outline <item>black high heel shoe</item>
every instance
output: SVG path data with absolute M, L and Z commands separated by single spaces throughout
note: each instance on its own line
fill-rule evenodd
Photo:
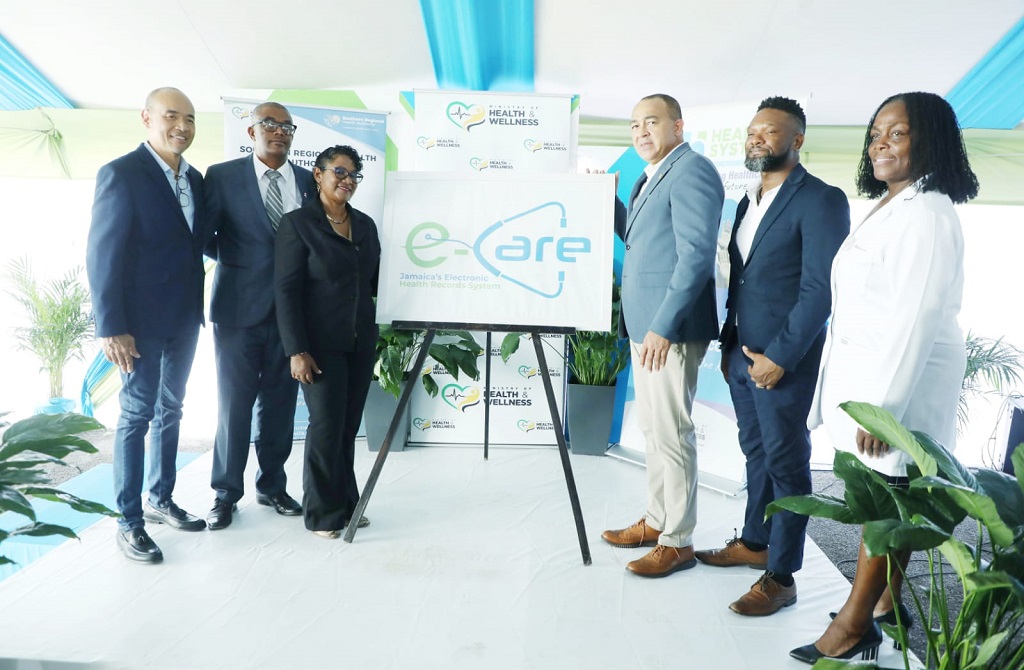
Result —
M 902 602 L 898 604 L 899 610 L 899 616 L 903 626 L 908 630 L 913 627 L 914 619 L 908 608 Z M 898 625 L 895 608 L 888 612 L 873 619 L 876 624 L 886 624 L 894 626 Z M 893 640 L 893 648 L 898 651 L 902 651 L 903 647 L 899 640 Z M 835 619 L 837 612 L 829 612 L 830 619 Z
M 871 627 L 854 646 L 842 654 L 835 656 L 827 656 L 819 651 L 813 643 L 791 650 L 790 656 L 807 664 L 812 665 L 822 658 L 834 658 L 848 660 L 853 658 L 859 654 L 861 660 L 876 660 L 879 647 L 882 641 L 882 632 L 877 623 L 872 623 Z

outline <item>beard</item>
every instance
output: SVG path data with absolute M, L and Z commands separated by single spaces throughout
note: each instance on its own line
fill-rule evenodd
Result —
M 745 168 L 753 172 L 769 172 L 777 170 L 785 164 L 787 159 L 787 155 L 776 155 L 768 153 L 761 156 L 752 157 L 748 154 L 745 159 L 744 164 Z

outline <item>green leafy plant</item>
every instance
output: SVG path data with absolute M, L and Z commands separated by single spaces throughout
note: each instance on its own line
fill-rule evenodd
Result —
M 397 330 L 388 325 L 380 325 L 376 348 L 376 359 L 374 375 L 381 387 L 397 398 L 400 394 L 402 382 L 410 377 L 410 369 L 422 346 L 426 332 L 421 330 Z M 437 331 L 428 351 L 431 357 L 457 380 L 461 371 L 475 381 L 480 377 L 477 360 L 484 350 L 468 331 Z M 437 396 L 439 389 L 428 368 L 420 375 L 425 389 L 433 397 Z
M 1024 366 L 1022 362 L 1023 352 L 1001 338 L 997 339 L 975 336 L 972 332 L 968 332 L 966 340 L 967 364 L 958 405 L 958 429 L 962 430 L 968 422 L 968 401 L 971 397 L 984 393 L 984 386 L 990 387 L 997 392 L 1002 392 L 1004 388 L 1021 383 Z
M 49 479 L 43 467 L 49 465 L 68 465 L 62 459 L 73 452 L 96 453 L 96 447 L 79 435 L 85 432 L 100 429 L 102 425 L 94 419 L 77 414 L 56 414 L 52 415 L 37 415 L 10 425 L 0 439 L 0 512 L 11 512 L 25 517 L 28 522 L 9 531 L 0 529 L 0 543 L 13 536 L 23 535 L 36 537 L 58 535 L 70 538 L 78 538 L 73 530 L 64 526 L 39 522 L 30 499 L 37 498 L 64 504 L 80 512 L 117 516 L 118 514 L 101 504 L 85 500 L 47 485 Z M 0 554 L 0 565 L 15 563 L 10 558 Z
M 863 540 L 869 556 L 881 556 L 902 550 L 927 551 L 929 583 L 927 589 L 906 580 L 927 640 L 925 667 L 940 670 L 1024 667 L 1024 521 L 1024 449 L 1017 449 L 1012 456 L 1016 477 L 992 470 L 969 471 L 943 446 L 924 433 L 906 430 L 888 411 L 866 403 L 846 402 L 840 406 L 863 428 L 892 447 L 908 453 L 915 463 L 908 465 L 909 489 L 893 488 L 851 453 L 837 450 L 833 472 L 846 483 L 844 498 L 820 494 L 783 498 L 769 505 L 768 516 L 783 510 L 864 526 Z M 963 589 L 964 603 L 958 613 L 951 612 L 945 599 L 944 582 L 948 576 L 939 555 L 947 560 Z M 974 519 L 978 528 L 977 545 L 969 546 L 952 535 L 956 526 L 966 518 Z M 883 628 L 907 647 L 906 630 L 883 624 Z M 841 661 L 828 659 L 817 662 L 815 668 L 844 667 Z M 889 570 L 900 569 L 898 562 L 889 560 Z M 911 668 L 908 654 L 904 650 L 904 666 Z
M 39 361 L 42 369 L 48 373 L 51 399 L 63 396 L 65 366 L 73 359 L 83 359 L 83 345 L 92 337 L 93 328 L 88 311 L 90 293 L 79 281 L 80 267 L 69 271 L 61 278 L 41 284 L 34 276 L 27 257 L 9 262 L 6 276 L 11 288 L 7 291 L 25 310 L 29 325 L 13 328 L 18 350 L 30 351 Z

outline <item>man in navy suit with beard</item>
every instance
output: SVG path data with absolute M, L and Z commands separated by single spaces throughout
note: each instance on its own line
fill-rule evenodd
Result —
M 210 310 L 214 333 L 218 386 L 219 412 L 211 484 L 217 495 L 206 520 L 211 531 L 227 527 L 244 491 L 244 473 L 248 456 L 254 406 L 256 411 L 255 449 L 259 467 L 255 483 L 257 502 L 289 517 L 302 514 L 301 505 L 287 493 L 284 466 L 292 448 L 298 383 L 291 376 L 289 359 L 281 344 L 274 305 L 274 240 L 280 217 L 317 197 L 312 173 L 287 160 L 296 127 L 288 110 L 278 103 L 266 102 L 254 107 L 248 133 L 255 145 L 252 155 L 211 166 L 206 173 L 206 206 L 216 233 L 206 252 L 217 260 Z
M 794 573 L 801 568 L 807 517 L 784 511 L 765 521 L 765 507 L 777 498 L 808 494 L 812 491 L 809 463 L 811 447 L 806 422 L 815 389 L 831 303 L 830 278 L 832 260 L 850 229 L 849 204 L 844 192 L 812 176 L 799 163 L 799 152 L 804 141 L 805 115 L 799 104 L 788 98 L 774 97 L 763 100 L 748 128 L 745 166 L 762 177 L 739 203 L 729 248 L 730 276 L 727 318 L 722 333 L 722 369 L 729 386 L 737 418 L 740 446 L 746 458 L 747 502 L 743 532 L 720 549 L 697 551 L 695 558 L 711 566 L 745 566 L 766 571 L 748 592 L 729 606 L 732 611 L 747 616 L 768 616 L 797 601 Z
M 182 156 L 194 139 L 196 118 L 193 104 L 180 90 L 160 87 L 148 95 L 142 117 L 148 139 L 134 151 L 103 166 L 97 174 L 92 220 L 88 236 L 86 263 L 97 333 L 106 358 L 121 371 L 120 412 L 114 443 L 114 484 L 116 505 L 121 514 L 116 543 L 129 560 L 156 563 L 164 556 L 145 529 L 146 520 L 187 531 L 203 531 L 206 522 L 182 510 L 171 500 L 176 478 L 176 458 L 184 395 L 203 318 L 204 267 L 202 250 L 209 234 L 203 207 L 203 178 Z M 142 501 L 145 440 L 148 432 L 150 439 L 149 495 L 144 509 Z

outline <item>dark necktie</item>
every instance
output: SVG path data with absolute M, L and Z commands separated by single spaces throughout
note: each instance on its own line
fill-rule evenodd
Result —
M 268 170 L 266 173 L 270 181 L 268 186 L 265 205 L 266 205 L 267 213 L 273 228 L 276 231 L 279 225 L 280 220 L 283 215 L 283 200 L 280 188 L 279 181 L 283 176 L 276 170 Z

